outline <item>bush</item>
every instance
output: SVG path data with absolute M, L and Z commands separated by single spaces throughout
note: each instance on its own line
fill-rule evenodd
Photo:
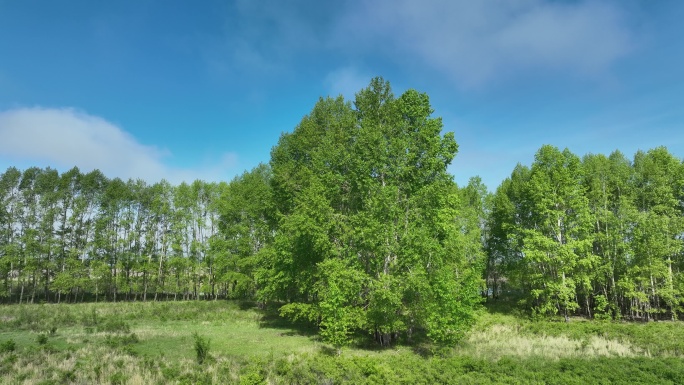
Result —
M 124 373 L 120 372 L 117 371 L 110 376 L 110 383 L 113 385 L 123 385 L 127 383 L 128 377 Z
M 16 343 L 15 341 L 10 339 L 10 340 L 5 341 L 0 344 L 0 353 L 11 352 L 15 351 L 16 349 Z
M 208 356 L 209 351 L 210 347 L 210 342 L 208 339 L 201 337 L 196 331 L 193 335 L 194 341 L 194 348 L 196 353 L 196 357 L 198 364 L 203 364 Z
M 48 335 L 42 333 L 38 335 L 36 340 L 39 345 L 46 345 L 48 341 Z
M 126 348 L 130 346 L 139 342 L 139 339 L 135 333 L 132 333 L 128 335 L 117 335 L 113 336 L 109 335 L 105 336 L 104 344 L 112 348 Z

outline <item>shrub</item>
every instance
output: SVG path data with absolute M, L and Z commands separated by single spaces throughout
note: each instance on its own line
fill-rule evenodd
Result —
M 165 367 L 161 369 L 162 376 L 167 380 L 173 380 L 177 379 L 180 375 L 181 373 L 181 369 L 177 366 L 168 366 L 170 367 Z
M 196 357 L 198 364 L 203 364 L 208 356 L 208 354 L 210 347 L 210 342 L 207 338 L 201 337 L 196 331 L 193 335 L 194 341 L 194 348 L 196 353 Z
M 15 351 L 16 349 L 16 343 L 15 341 L 10 339 L 10 340 L 5 341 L 0 344 L 0 353 L 11 352 Z
M 42 333 L 38 335 L 36 340 L 39 345 L 46 345 L 48 341 L 48 335 Z
M 131 345 L 138 343 L 139 339 L 135 333 L 132 333 L 128 335 L 117 335 L 113 336 L 109 335 L 105 336 L 104 344 L 112 348 L 118 348 L 120 347 L 125 349 Z
M 110 376 L 110 383 L 113 385 L 123 385 L 127 383 L 128 378 L 124 373 L 117 371 Z

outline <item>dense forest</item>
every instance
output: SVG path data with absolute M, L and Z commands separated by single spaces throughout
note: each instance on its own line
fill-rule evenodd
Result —
M 684 215 L 684 167 L 681 160 L 676 158 L 663 147 L 636 153 L 631 161 L 617 150 L 608 156 L 590 154 L 581 158 L 567 150 L 562 151 L 551 146 L 544 146 L 537 153 L 531 167 L 518 165 L 513 172 L 497 189 L 488 208 L 488 235 L 485 241 L 488 254 L 487 280 L 497 292 L 503 286 L 520 294 L 523 304 L 537 314 L 562 314 L 566 317 L 578 313 L 589 317 L 604 318 L 677 319 L 682 310 L 684 290 Z
M 581 158 L 571 152 L 544 145 L 530 167 L 518 165 L 492 194 L 476 176 L 465 186 L 458 187 L 446 170 L 459 149 L 452 133 L 442 134 L 442 119 L 433 117 L 428 96 L 412 89 L 395 98 L 388 82 L 377 77 L 350 102 L 341 98 L 321 98 L 291 133 L 284 133 L 272 151 L 270 161 L 226 183 L 193 182 L 174 186 L 163 180 L 152 185 L 140 180 L 110 179 L 97 170 L 83 174 L 77 167 L 62 173 L 50 168 L 8 169 L 0 176 L 0 296 L 5 303 L 120 301 L 208 300 L 238 298 L 279 304 L 281 316 L 315 323 L 326 341 L 343 346 L 354 332 L 365 331 L 383 346 L 422 332 L 434 342 L 452 342 L 462 337 L 473 320 L 476 307 L 483 299 L 514 301 L 533 315 L 585 316 L 590 318 L 677 319 L 684 309 L 684 164 L 663 147 L 635 154 L 632 161 L 617 151 L 608 156 L 590 154 Z

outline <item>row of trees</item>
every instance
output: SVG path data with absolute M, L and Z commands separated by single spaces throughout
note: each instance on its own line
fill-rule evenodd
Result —
M 553 146 L 544 146 L 539 150 L 531 167 L 517 166 L 510 177 L 500 185 L 491 199 L 486 247 L 488 252 L 487 278 L 496 293 L 503 287 L 523 295 L 523 302 L 537 314 L 583 314 L 590 317 L 617 318 L 678 318 L 684 304 L 684 165 L 663 147 L 636 153 L 632 162 L 618 151 L 608 155 L 588 155 L 581 159 L 567 150 L 561 151 Z
M 243 259 L 253 254 L 249 238 L 263 243 L 263 239 L 244 237 L 253 230 L 247 221 L 234 226 L 240 214 L 260 201 L 236 201 L 245 195 L 244 186 L 255 182 L 268 187 L 269 168 L 261 166 L 229 183 L 208 183 L 200 181 L 174 186 L 165 181 L 149 185 L 140 180 L 107 179 L 99 170 L 84 174 L 75 168 L 60 175 L 56 170 L 33 168 L 21 171 L 11 167 L 0 176 L 0 278 L 2 282 L 1 297 L 10 302 L 106 300 L 138 300 L 177 298 L 215 298 L 251 294 L 255 287 L 247 277 L 253 264 Z

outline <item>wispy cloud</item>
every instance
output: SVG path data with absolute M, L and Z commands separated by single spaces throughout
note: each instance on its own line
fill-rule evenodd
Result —
M 360 61 L 385 60 L 407 70 L 420 69 L 434 71 L 464 87 L 479 87 L 499 78 L 520 76 L 521 71 L 532 75 L 540 70 L 561 71 L 582 76 L 600 76 L 616 61 L 633 50 L 635 39 L 629 25 L 629 11 L 624 3 L 614 0 L 589 1 L 509 0 L 474 1 L 470 0 L 380 0 L 372 1 L 352 0 L 333 4 L 302 0 L 290 2 L 269 1 L 256 3 L 245 0 L 240 0 L 228 11 L 224 31 L 206 51 L 207 60 L 213 68 L 231 74 L 241 73 L 267 75 L 286 73 L 314 58 L 319 62 L 324 58 L 353 57 Z
M 342 94 L 347 100 L 354 100 L 355 94 L 363 88 L 367 86 L 372 76 L 362 72 L 358 68 L 351 66 L 347 67 L 342 67 L 332 71 L 325 78 L 324 83 L 328 89 L 329 95 L 335 97 Z
M 308 1 L 291 1 L 285 2 L 270 0 L 259 2 L 247 0 L 237 0 L 226 12 L 225 23 L 221 35 L 215 37 L 205 46 L 204 55 L 212 70 L 223 75 L 271 76 L 286 73 L 303 51 L 314 51 L 320 48 L 321 34 L 318 28 L 325 25 L 315 18 L 316 12 L 322 6 Z
M 509 1 L 433 0 L 418 2 L 407 0 L 379 0 L 359 4 L 338 22 L 338 40 L 346 49 L 366 54 L 379 51 L 400 61 L 419 60 L 463 86 L 477 87 L 502 76 L 510 76 L 521 71 L 558 70 L 576 74 L 594 76 L 599 75 L 632 49 L 632 37 L 627 24 L 625 11 L 615 1 L 577 1 L 569 2 L 534 0 Z
M 237 154 L 228 153 L 209 166 L 196 169 L 169 167 L 164 161 L 172 156 L 168 151 L 139 143 L 133 136 L 119 127 L 99 117 L 68 108 L 21 108 L 0 112 L 0 160 L 10 164 L 32 162 L 44 162 L 48 166 L 65 169 L 76 166 L 85 171 L 98 169 L 109 177 L 140 178 L 150 182 L 155 182 L 164 178 L 175 183 L 197 179 L 215 180 L 228 178 L 226 174 L 237 166 Z

